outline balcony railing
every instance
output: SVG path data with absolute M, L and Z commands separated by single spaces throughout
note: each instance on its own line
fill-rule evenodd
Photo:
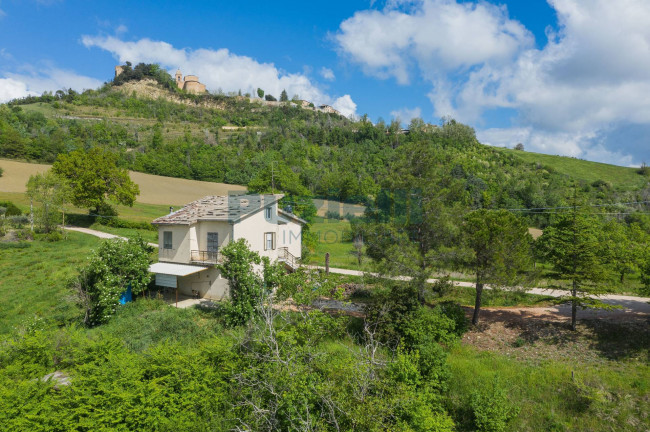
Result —
M 190 257 L 190 262 L 200 263 L 204 263 L 215 264 L 219 262 L 220 256 L 218 252 L 214 251 L 209 251 L 191 250 Z

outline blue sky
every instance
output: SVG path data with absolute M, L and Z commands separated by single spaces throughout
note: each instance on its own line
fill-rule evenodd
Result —
M 347 115 L 369 115 L 372 120 L 398 118 L 406 124 L 414 115 L 435 124 L 444 116 L 451 116 L 474 127 L 480 140 L 487 144 L 512 147 L 521 141 L 528 150 L 625 165 L 637 165 L 650 159 L 650 3 L 646 0 L 518 0 L 500 1 L 418 0 L 307 2 L 303 1 L 197 2 L 143 1 L 0 0 L 0 101 L 64 87 L 93 88 L 112 78 L 114 65 L 123 62 L 156 62 L 173 72 L 179 65 L 185 73 L 197 74 L 211 91 L 247 91 L 260 86 L 277 97 L 282 89 L 318 103 L 329 103 Z

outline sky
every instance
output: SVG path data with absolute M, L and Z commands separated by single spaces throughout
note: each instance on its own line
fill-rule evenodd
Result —
M 327 1 L 146 1 L 0 0 L 0 102 L 62 88 L 93 89 L 112 79 L 116 64 L 158 63 L 172 74 L 180 67 L 183 73 L 197 75 L 211 92 L 252 91 L 259 87 L 278 97 L 282 90 L 318 104 L 330 104 L 347 116 L 368 115 L 372 121 L 398 119 L 406 126 L 414 116 L 434 124 L 450 117 L 474 127 L 481 143 L 512 148 L 521 142 L 527 151 L 563 155 L 626 166 L 637 166 L 650 160 L 650 0 L 483 0 L 479 1 L 445 0 Z

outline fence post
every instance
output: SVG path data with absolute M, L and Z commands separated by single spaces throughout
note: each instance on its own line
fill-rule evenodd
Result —
M 326 275 L 329 275 L 329 269 L 330 255 L 331 254 L 327 253 L 325 255 L 325 271 Z

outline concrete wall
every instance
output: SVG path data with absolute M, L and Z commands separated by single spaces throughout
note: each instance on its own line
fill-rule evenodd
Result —
M 159 261 L 172 262 L 186 264 L 190 262 L 190 252 L 191 248 L 190 235 L 190 227 L 183 225 L 160 225 L 158 229 Z M 172 249 L 164 249 L 164 232 L 167 231 L 172 232 Z
M 221 248 L 231 241 L 232 233 L 232 226 L 230 223 L 223 221 L 201 221 L 196 224 L 196 233 L 198 241 L 198 250 L 207 251 L 207 232 L 217 232 L 218 234 L 219 250 Z
M 265 214 L 265 210 L 263 209 L 234 225 L 234 233 L 233 240 L 237 240 L 244 237 L 248 242 L 251 250 L 257 251 L 262 256 L 267 256 L 272 260 L 276 260 L 278 243 L 277 232 L 278 227 L 277 222 L 278 218 L 277 211 L 277 203 L 271 206 L 271 219 L 266 219 Z M 276 250 L 264 250 L 264 233 L 271 232 L 276 233 Z
M 228 281 L 224 279 L 217 267 L 212 267 L 207 270 L 183 277 L 178 277 L 178 284 L 179 294 L 193 296 L 193 290 L 199 291 L 199 297 L 217 300 L 225 299 L 229 296 L 228 287 Z
M 301 240 L 301 236 L 302 226 L 298 223 L 290 219 L 279 216 L 281 220 L 288 222 L 278 226 L 277 243 L 278 247 L 287 247 L 289 252 L 297 258 L 300 258 L 302 249 Z

